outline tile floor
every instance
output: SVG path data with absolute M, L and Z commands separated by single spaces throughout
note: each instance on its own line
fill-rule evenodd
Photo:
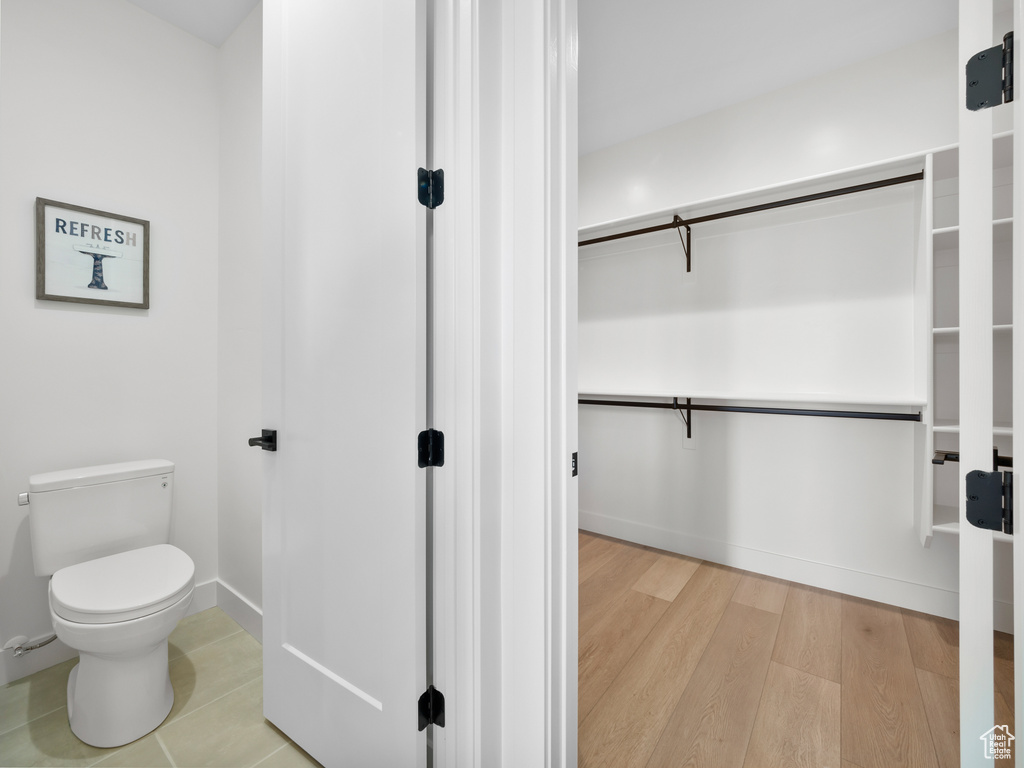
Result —
M 262 646 L 221 610 L 212 608 L 184 619 L 169 638 L 170 675 L 176 698 L 171 712 L 160 728 L 135 742 L 115 749 L 96 749 L 76 740 L 68 725 L 66 705 L 67 677 L 78 660 L 70 660 L 0 688 L 0 766 L 89 766 L 145 768 L 219 766 L 226 768 L 296 768 L 319 765 L 262 717 Z

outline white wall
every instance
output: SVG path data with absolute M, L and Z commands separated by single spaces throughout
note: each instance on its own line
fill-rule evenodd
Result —
M 687 275 L 675 232 L 580 250 L 580 390 L 587 393 L 732 394 L 834 398 L 835 404 L 924 398 L 919 345 L 914 336 L 921 184 L 694 227 L 693 273 Z M 957 615 L 957 541 L 937 536 L 928 550 L 921 547 L 914 526 L 917 427 L 912 424 L 770 415 L 694 413 L 692 441 L 685 441 L 681 420 L 670 411 L 580 406 L 580 527 L 789 579 L 947 616 Z M 598 235 L 595 225 L 677 209 L 706 200 L 885 161 L 957 142 L 956 36 L 953 32 L 580 158 L 580 221 Z M 996 600 L 1009 602 L 1008 584 L 999 584 Z
M 922 184 L 918 182 L 797 206 L 693 225 L 690 273 L 686 273 L 684 252 L 675 230 L 580 248 L 579 384 L 580 392 L 735 397 L 807 397 L 831 401 L 908 403 L 925 398 L 925 381 L 915 379 L 914 274 Z
M 144 457 L 164 457 L 176 462 L 176 489 L 171 539 L 196 562 L 197 608 L 214 600 L 218 542 L 218 378 L 219 102 L 217 50 L 122 0 L 3 0 L 0 78 L 0 229 L 4 234 L 4 278 L 0 283 L 1 422 L 4 429 L 0 450 L 0 644 L 18 633 L 34 637 L 51 633 L 45 579 L 33 576 L 26 507 L 16 506 L 30 473 Z M 151 309 L 138 311 L 35 300 L 34 199 L 38 196 L 143 218 L 151 222 Z M 53 645 L 18 661 L 0 653 L 0 683 L 53 663 L 63 651 Z
M 262 604 L 262 451 L 247 446 L 247 438 L 260 434 L 262 403 L 262 228 L 261 211 L 262 7 L 260 3 L 221 48 L 220 95 L 220 271 L 218 305 L 218 439 L 219 500 L 218 505 L 219 580 L 229 592 L 221 591 L 218 602 L 253 634 L 260 638 L 260 608 Z
M 750 100 L 581 157 L 579 165 L 580 228 L 673 208 L 692 202 L 746 191 L 956 143 L 956 30 L 907 47 Z

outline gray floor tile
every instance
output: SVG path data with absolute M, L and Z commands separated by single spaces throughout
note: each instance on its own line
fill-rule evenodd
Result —
M 66 708 L 62 708 L 0 736 L 0 765 L 27 768 L 31 766 L 91 766 L 111 751 L 91 747 L 78 740 L 71 731 L 68 721 Z
M 77 663 L 77 657 L 4 686 L 0 688 L 0 735 L 66 705 L 67 701 L 67 683 L 69 672 Z
M 169 639 L 170 669 L 176 700 L 169 718 L 153 733 L 132 744 L 104 751 L 84 744 L 71 733 L 66 711 L 66 687 L 68 675 L 78 659 L 65 662 L 0 688 L 0 766 L 83 766 L 149 768 L 195 768 L 206 765 L 246 768 L 260 762 L 266 767 L 317 765 L 262 717 L 262 646 L 218 608 L 185 618 Z M 171 745 L 183 758 L 171 762 Z
M 288 743 L 288 739 L 264 719 L 262 705 L 262 677 L 232 692 L 197 711 L 179 718 L 161 729 L 160 736 L 175 764 L 197 768 L 201 766 L 219 766 L 223 768 L 238 768 L 242 766 L 253 766 Z
M 175 701 L 167 721 L 173 722 L 177 718 L 213 701 L 262 675 L 262 646 L 247 633 L 243 631 L 202 647 L 195 651 L 170 662 L 170 675 L 175 694 Z
M 242 631 L 241 627 L 220 608 L 214 607 L 187 617 L 181 621 L 169 637 L 169 658 L 173 659 Z

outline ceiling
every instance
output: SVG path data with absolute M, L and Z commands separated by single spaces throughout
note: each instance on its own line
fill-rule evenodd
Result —
M 579 0 L 579 153 L 584 154 L 759 95 L 953 29 L 957 24 L 957 0 L 588 0 Z M 128 0 L 218 48 L 260 0 Z
M 257 5 L 260 0 L 127 0 L 133 4 L 201 39 L 219 48 L 222 44 Z
M 579 151 L 581 155 L 756 96 L 950 30 L 957 26 L 957 0 L 685 0 L 579 0 Z

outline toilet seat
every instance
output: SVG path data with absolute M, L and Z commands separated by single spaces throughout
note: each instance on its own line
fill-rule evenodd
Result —
M 160 544 L 107 556 L 67 567 L 55 572 L 50 582 L 50 604 L 55 614 L 68 621 L 90 624 L 104 624 L 128 621 L 158 612 L 178 602 L 193 589 L 195 569 L 193 561 L 186 553 L 168 544 Z

